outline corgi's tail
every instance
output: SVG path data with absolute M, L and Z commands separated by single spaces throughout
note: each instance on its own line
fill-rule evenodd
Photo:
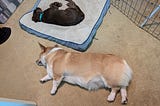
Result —
M 131 81 L 133 73 L 132 69 L 130 67 L 125 60 L 123 61 L 125 66 L 124 69 L 121 79 L 120 84 L 120 86 L 125 87 L 127 87 L 128 86 L 130 81 Z

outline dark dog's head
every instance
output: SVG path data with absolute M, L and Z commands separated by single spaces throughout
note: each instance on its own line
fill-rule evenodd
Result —
M 37 22 L 41 21 L 40 20 L 40 17 L 39 17 L 42 12 L 41 8 L 37 7 L 34 11 L 33 13 L 32 20 L 32 21 Z

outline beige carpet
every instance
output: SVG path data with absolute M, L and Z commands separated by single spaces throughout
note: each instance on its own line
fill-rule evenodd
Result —
M 41 52 L 37 42 L 40 42 L 48 46 L 54 45 L 56 43 L 33 36 L 22 30 L 19 25 L 18 21 L 21 16 L 26 12 L 32 8 L 36 0 L 25 0 L 7 22 L 6 24 L 0 26 L 0 27 L 4 26 L 11 27 L 12 31 L 12 35 L 10 36 L 9 40 L 0 46 L 0 97 L 7 98 L 34 101 L 40 106 L 120 106 L 121 97 L 119 93 L 114 103 L 107 103 L 106 99 L 110 91 L 103 90 L 99 90 L 95 92 L 89 92 L 76 86 L 73 86 L 65 83 L 59 89 L 55 96 L 51 96 L 50 92 L 52 85 L 52 81 L 42 84 L 39 83 L 39 79 L 45 75 L 45 71 L 43 67 L 39 67 L 34 63 L 38 57 L 38 53 Z M 86 52 L 112 53 L 119 55 L 125 58 L 128 62 L 132 68 L 134 72 L 134 76 L 130 86 L 128 90 L 128 97 L 129 101 L 128 106 L 158 106 L 160 103 L 160 46 L 160 42 L 144 31 L 135 26 L 134 24 L 118 11 L 113 7 L 111 6 L 110 10 L 111 14 L 109 13 L 106 15 L 104 20 L 98 31 L 92 44 Z M 68 50 L 72 50 L 68 48 L 62 47 Z

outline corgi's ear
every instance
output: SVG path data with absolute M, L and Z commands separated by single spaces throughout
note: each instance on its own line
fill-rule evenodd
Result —
M 46 47 L 42 45 L 42 44 L 38 42 L 39 45 L 42 51 L 45 51 L 46 49 Z

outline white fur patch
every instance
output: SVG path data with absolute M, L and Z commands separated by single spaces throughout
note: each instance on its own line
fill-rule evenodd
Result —
M 89 90 L 96 90 L 100 88 L 104 88 L 108 87 L 107 83 L 103 77 L 101 76 L 96 76 L 91 79 L 87 82 L 88 81 L 84 81 L 86 80 L 82 77 L 71 75 L 67 73 L 65 73 L 63 74 L 64 78 L 63 80 L 69 83 L 73 84 L 78 85 Z
M 116 94 L 117 93 L 112 91 L 109 95 L 107 99 L 109 101 L 114 101 Z
M 82 87 L 86 88 L 85 85 L 86 87 L 86 83 L 84 79 L 80 77 L 74 76 L 64 76 L 64 79 L 63 80 L 69 83 L 73 84 L 77 85 L 76 84 L 81 86 Z
M 46 55 L 48 55 L 61 49 L 63 48 L 57 47 L 55 48 L 54 48 Z
M 68 2 L 69 1 L 61 0 L 55 0 L 55 2 L 59 2 L 62 3 L 62 6 L 58 8 L 61 10 L 64 10 L 68 8 L 67 4 Z
M 41 61 L 44 66 L 46 66 L 45 56 L 42 56 L 40 61 Z
M 45 66 L 47 65 L 46 62 L 45 57 L 50 54 L 59 50 L 63 48 L 61 48 L 57 47 L 59 48 L 54 48 L 51 50 L 49 52 L 46 56 L 42 56 L 41 59 L 42 64 Z
M 47 63 L 47 73 L 49 76 L 49 77 L 53 78 L 53 71 L 52 67 L 50 67 Z

